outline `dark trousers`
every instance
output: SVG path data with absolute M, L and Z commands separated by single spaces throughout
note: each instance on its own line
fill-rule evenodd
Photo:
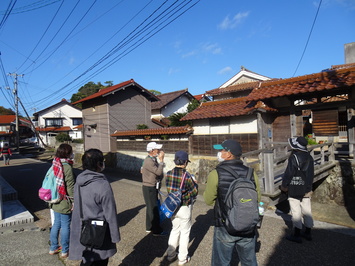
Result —
M 107 266 L 108 264 L 109 259 L 107 258 L 108 259 L 96 261 L 84 263 L 82 260 L 80 266 Z
M 151 231 L 155 234 L 158 234 L 162 232 L 162 228 L 160 227 L 160 223 L 159 212 L 157 203 L 158 197 L 158 192 L 156 188 L 154 187 L 142 186 L 144 200 L 146 204 L 146 229 L 147 231 Z

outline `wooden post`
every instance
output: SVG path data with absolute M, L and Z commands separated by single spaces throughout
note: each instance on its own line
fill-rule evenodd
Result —
M 274 158 L 273 152 L 272 150 L 268 150 L 263 152 L 263 156 L 264 158 L 263 162 L 264 168 L 264 190 L 266 194 L 273 194 L 275 190 L 274 179 L 274 162 L 273 164 Z
M 324 152 L 325 148 L 324 150 L 325 146 L 326 145 L 324 145 L 320 147 L 321 151 L 321 164 L 322 166 L 325 162 L 325 150 Z

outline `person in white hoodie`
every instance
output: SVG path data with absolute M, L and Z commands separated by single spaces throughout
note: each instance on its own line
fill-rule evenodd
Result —
M 104 157 L 101 151 L 97 149 L 88 149 L 82 157 L 83 167 L 84 171 L 78 175 L 74 189 L 74 198 L 75 204 L 72 216 L 69 255 L 69 259 L 74 260 L 82 260 L 81 265 L 107 265 L 109 259 L 117 252 L 116 245 L 120 240 L 120 235 L 118 223 L 116 206 L 113 192 L 110 184 L 102 172 L 105 168 Z M 83 220 L 93 219 L 96 220 L 104 220 L 108 223 L 109 233 L 102 248 L 98 249 L 94 249 L 87 248 L 80 243 L 81 223 L 79 201 L 79 188 L 80 192 L 82 205 Z

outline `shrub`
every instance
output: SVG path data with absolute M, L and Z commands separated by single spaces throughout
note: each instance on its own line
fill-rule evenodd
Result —
M 66 133 L 60 133 L 55 137 L 58 142 L 72 141 L 70 140 L 72 140 L 70 136 Z

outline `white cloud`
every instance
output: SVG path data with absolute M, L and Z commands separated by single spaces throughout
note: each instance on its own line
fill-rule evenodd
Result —
M 209 53 L 216 54 L 220 54 L 222 53 L 222 49 L 218 46 L 219 45 L 215 43 L 215 44 L 206 43 L 205 45 L 204 43 L 202 47 L 204 51 Z
M 192 51 L 191 51 L 182 55 L 182 58 L 184 58 L 196 55 L 198 53 L 194 50 Z
M 219 75 L 224 75 L 229 73 L 233 71 L 234 70 L 230 67 L 228 66 L 226 67 L 225 67 L 217 72 Z
M 223 30 L 232 29 L 236 27 L 240 24 L 248 17 L 250 12 L 248 11 L 246 12 L 240 12 L 235 15 L 234 15 L 232 19 L 230 19 L 229 15 L 225 17 L 223 21 L 218 25 L 219 28 Z
M 174 75 L 172 74 L 176 73 L 180 72 L 180 69 L 170 68 L 169 67 L 168 74 L 169 75 Z

